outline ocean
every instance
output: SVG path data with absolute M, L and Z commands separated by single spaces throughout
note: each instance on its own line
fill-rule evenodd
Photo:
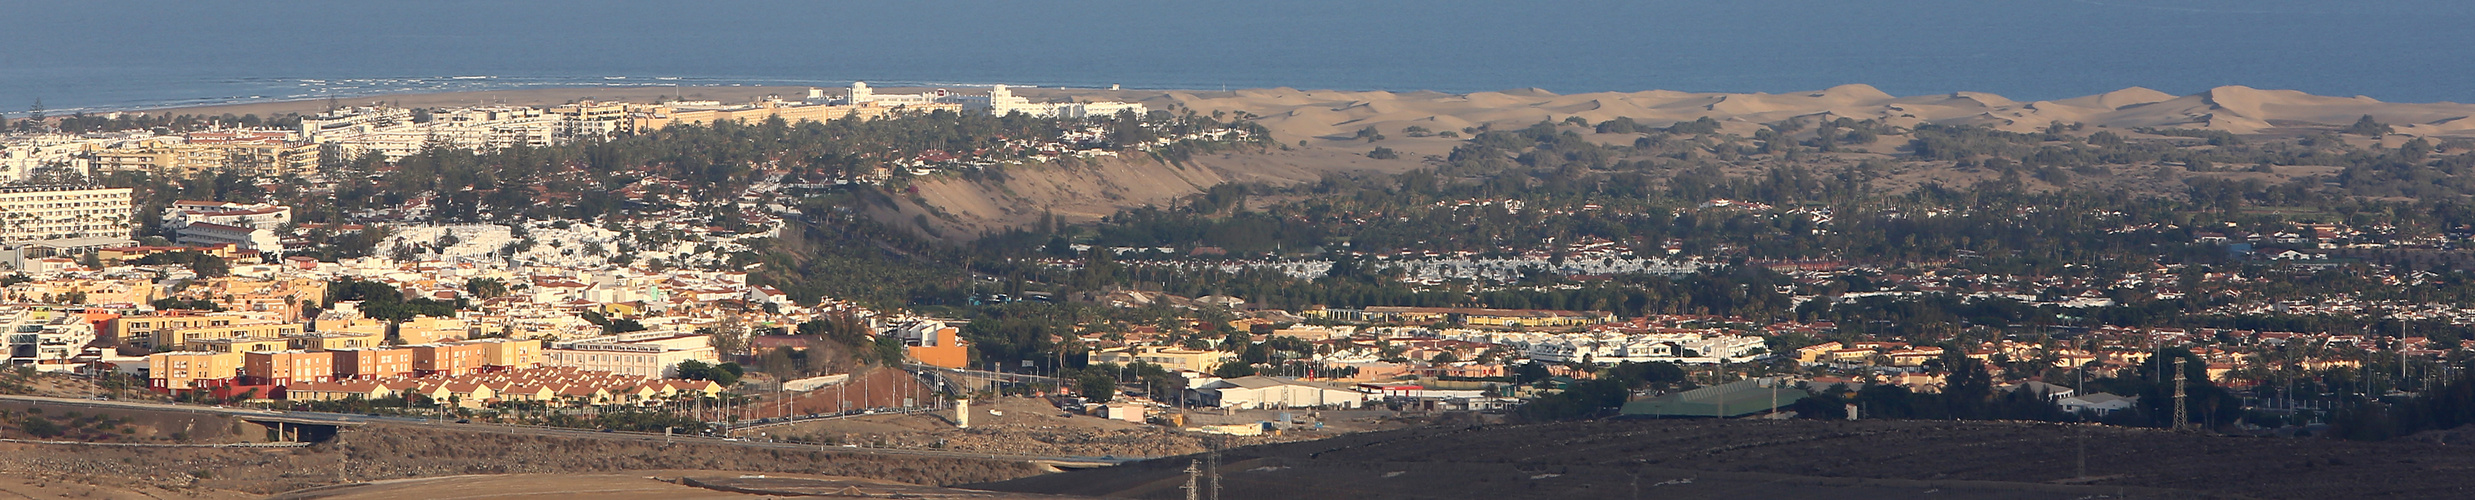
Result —
M 903 3 L 805 0 L 476 0 L 28 1 L 0 2 L 0 113 L 19 118 L 37 104 L 56 113 L 402 93 L 563 86 L 728 85 L 987 85 L 1203 89 L 1276 88 L 1467 92 L 1536 87 L 1558 93 L 1649 90 L 1789 92 L 1862 82 L 1899 96 L 1981 90 L 2020 100 L 2065 98 L 2141 86 L 2181 95 L 2232 84 L 2404 102 L 2475 100 L 2475 3 L 2458 0 L 1959 0 L 1307 1 L 929 0 Z

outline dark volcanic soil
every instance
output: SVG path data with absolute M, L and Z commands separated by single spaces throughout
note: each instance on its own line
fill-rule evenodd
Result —
M 1221 454 L 1223 499 L 1332 497 L 1371 498 L 1636 498 L 1890 498 L 1926 496 L 1948 498 L 2466 498 L 2475 493 L 2475 447 L 2406 442 L 2367 443 L 2309 439 L 2211 437 L 2151 430 L 2003 422 L 1897 421 L 1611 421 L 1391 431 L 1237 449 Z M 990 490 L 1145 498 L 1181 498 L 1190 457 L 966 486 Z M 2081 432 L 2086 436 L 2087 478 L 2077 478 Z
M 79 484 L 103 486 L 154 485 L 192 496 L 213 496 L 235 492 L 260 495 L 340 483 L 465 474 L 568 473 L 663 469 L 694 469 L 797 473 L 859 477 L 923 484 L 993 481 L 1043 473 L 1041 468 L 1025 463 L 958 459 L 753 449 L 731 446 L 517 435 L 457 431 L 420 426 L 374 425 L 348 431 L 341 441 L 302 448 L 253 449 L 153 448 L 0 443 L 0 474 L 20 478 L 39 478 L 74 492 Z

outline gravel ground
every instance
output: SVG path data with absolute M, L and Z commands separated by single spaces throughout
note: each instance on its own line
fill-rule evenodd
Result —
M 2153 430 L 2005 422 L 1897 421 L 1763 421 L 1663 420 L 1423 428 L 1347 435 L 1319 441 L 1277 444 L 1226 451 L 1222 456 L 1225 498 L 1288 498 L 1300 496 L 1368 498 L 1590 497 L 1650 493 L 1657 497 L 1855 498 L 1895 497 L 2002 498 L 2464 498 L 2475 489 L 2475 479 L 2459 472 L 2475 468 L 2475 448 L 2406 440 L 2372 443 L 2309 439 L 2213 437 Z M 1142 498 L 1178 498 L 1189 458 L 1179 458 L 970 486 L 1009 491 Z M 2080 439 L 2085 430 L 2087 477 L 2078 477 Z

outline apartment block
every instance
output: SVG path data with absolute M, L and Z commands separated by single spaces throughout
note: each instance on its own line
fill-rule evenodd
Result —
M 528 368 L 541 365 L 543 341 L 537 340 L 491 339 L 480 339 L 460 342 L 455 344 L 480 346 L 483 358 L 482 366 L 492 369 Z
M 241 338 L 264 339 L 277 339 L 302 333 L 304 328 L 301 324 L 266 321 L 252 321 L 247 323 L 235 322 L 227 324 L 189 327 L 185 328 L 156 330 L 150 346 L 163 346 L 184 345 L 192 341 Z
M 364 380 L 394 378 L 408 376 L 413 372 L 413 350 L 393 348 L 355 348 L 331 350 L 334 367 L 334 377 L 338 379 L 355 379 Z
M 86 188 L 67 186 L 13 186 L 0 189 L 0 217 L 6 224 L 0 224 L 0 241 L 12 245 L 31 241 L 93 239 L 127 239 L 132 233 L 131 188 Z
M 295 350 L 326 351 L 349 349 L 375 348 L 385 346 L 385 336 L 380 332 L 308 332 L 285 337 L 289 348 Z
M 237 353 L 187 352 L 172 352 L 149 355 L 148 360 L 150 387 L 164 392 L 200 389 L 232 385 L 244 360 L 243 355 Z
M 242 385 L 266 385 L 287 386 L 297 383 L 327 382 L 334 380 L 334 354 L 327 352 L 287 351 L 244 353 L 240 377 Z
M 280 351 L 289 350 L 290 343 L 287 339 L 269 338 L 241 337 L 237 338 L 216 338 L 185 341 L 180 346 L 181 350 L 226 353 L 238 353 Z
M 412 365 L 414 373 L 419 376 L 426 376 L 440 374 L 452 376 L 475 372 L 481 369 L 485 360 L 484 347 L 478 344 L 423 344 L 403 347 L 412 351 Z

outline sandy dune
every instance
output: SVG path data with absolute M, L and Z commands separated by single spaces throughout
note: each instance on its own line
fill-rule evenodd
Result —
M 1252 112 L 1283 141 L 1343 137 L 1370 125 L 1388 134 L 1413 125 L 1440 131 L 1485 124 L 1515 126 L 1577 116 L 1593 122 L 1625 117 L 1653 125 L 1710 117 L 1722 121 L 1727 132 L 1749 133 L 1759 125 L 1800 117 L 1874 119 L 1905 127 L 1922 123 L 1983 125 L 2011 131 L 2029 131 L 2057 122 L 2115 127 L 2204 128 L 2244 134 L 2271 133 L 2286 127 L 2339 127 L 2368 114 L 2408 135 L 2475 137 L 2475 105 L 2452 103 L 2386 103 L 2366 97 L 2317 96 L 2295 91 L 2226 86 L 2182 97 L 2140 87 L 2069 99 L 2021 102 L 1993 94 L 1974 92 L 1899 97 L 1859 83 L 1808 92 L 1774 94 L 1696 93 L 1657 90 L 1556 95 L 1536 88 L 1455 95 L 1426 92 L 1401 93 L 1277 88 L 1219 92 L 1049 91 L 1037 93 L 1052 98 L 1140 100 L 1161 107 L 1176 105 L 1204 112 Z
M 2244 134 L 2274 133 L 2283 128 L 2344 126 L 2367 114 L 2394 127 L 2398 133 L 2423 136 L 2475 136 L 2475 105 L 2454 103 L 2386 103 L 2367 97 L 2317 96 L 2296 91 L 2227 86 L 2181 97 L 2141 87 L 2067 99 L 2021 102 L 1990 93 L 1960 92 L 1938 95 L 1894 96 L 1864 84 L 1849 84 L 1816 91 L 1787 93 L 1698 93 L 1658 90 L 1560 95 L 1536 88 L 1472 93 L 1303 90 L 1284 87 L 1227 91 L 1018 88 L 1016 94 L 1044 101 L 1141 101 L 1158 109 L 1181 107 L 1203 112 L 1251 112 L 1285 143 L 1305 139 L 1342 138 L 1370 125 L 1389 135 L 1412 125 L 1442 132 L 1480 125 L 1517 126 L 1578 116 L 1595 123 L 1624 116 L 1654 126 L 1709 117 L 1722 121 L 1724 131 L 1749 134 L 1761 125 L 1799 117 L 1874 119 L 1905 127 L 1922 123 L 1983 125 L 2011 131 L 2031 131 L 2055 122 L 2114 127 L 2204 128 Z M 623 89 L 603 88 L 541 89 L 368 97 L 346 100 L 347 105 L 381 101 L 416 106 L 446 106 L 491 103 L 542 105 L 589 99 L 646 102 L 676 96 L 738 102 L 764 95 L 801 96 L 806 87 L 652 87 Z M 173 113 L 316 113 L 328 103 L 315 100 L 153 111 Z

